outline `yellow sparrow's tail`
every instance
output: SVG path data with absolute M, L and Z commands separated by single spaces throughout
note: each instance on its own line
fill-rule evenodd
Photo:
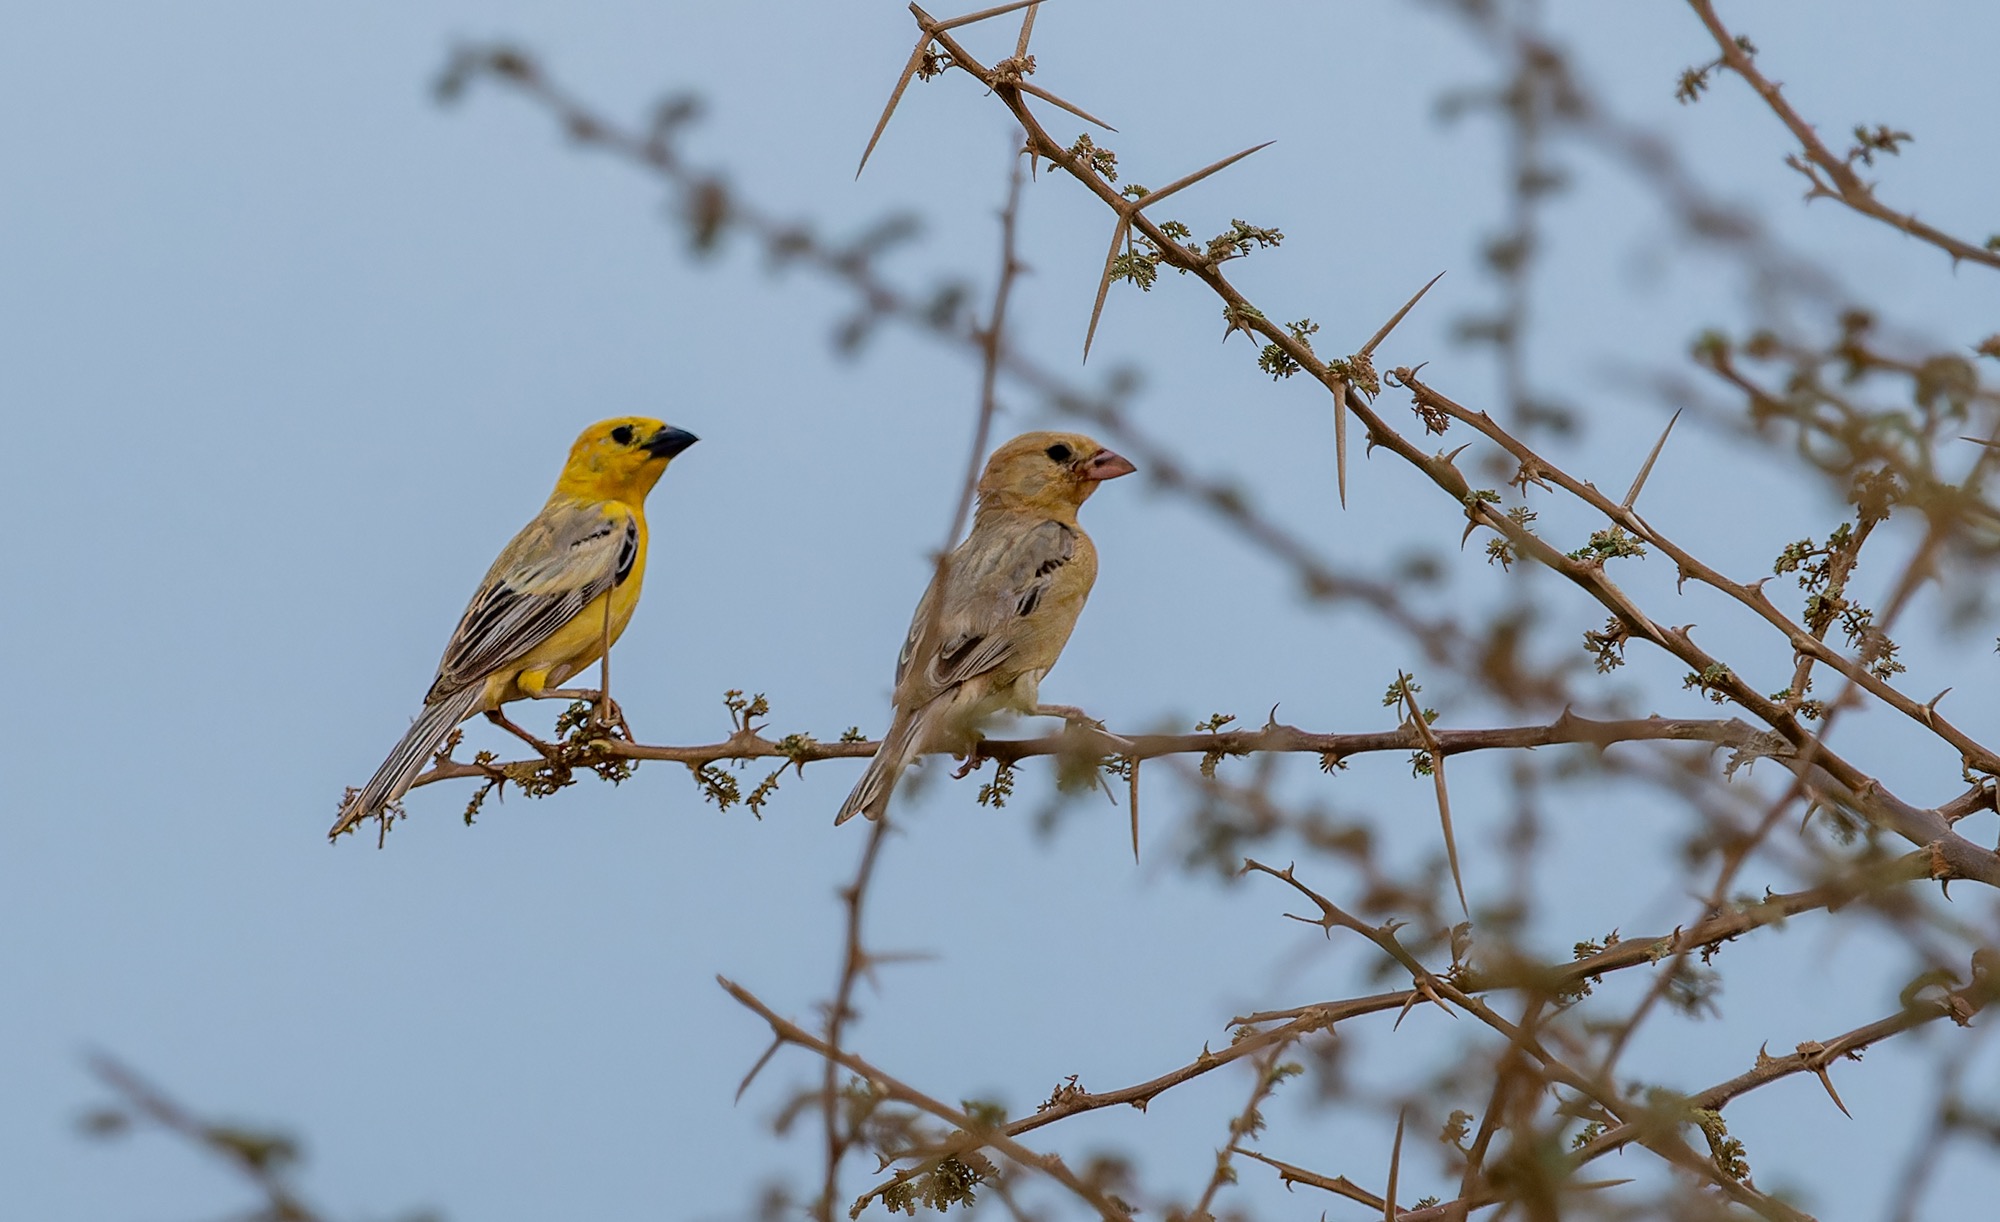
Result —
M 404 795 L 456 726 L 472 713 L 482 694 L 483 685 L 474 683 L 428 704 L 372 778 L 346 802 L 328 836 L 334 839 L 364 819 L 378 814 Z

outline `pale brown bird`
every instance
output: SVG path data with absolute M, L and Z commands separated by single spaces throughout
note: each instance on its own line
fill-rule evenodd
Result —
M 1060 432 L 1031 432 L 1003 444 L 990 456 L 978 484 L 978 508 L 968 536 L 940 565 L 916 610 L 895 671 L 894 718 L 878 750 L 836 817 L 836 825 L 859 813 L 880 819 L 900 774 L 924 751 L 971 749 L 984 718 L 1001 710 L 1089 722 L 1077 707 L 1040 704 L 1038 683 L 1057 661 L 1078 619 L 1098 571 L 1095 547 L 1077 523 L 1077 510 L 1101 482 L 1134 472 L 1134 464 L 1085 435 Z

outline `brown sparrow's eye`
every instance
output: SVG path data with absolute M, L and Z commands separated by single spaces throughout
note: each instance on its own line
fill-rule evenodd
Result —
M 1072 451 L 1066 444 L 1058 443 L 1047 448 L 1045 452 L 1052 460 L 1058 463 L 1066 463 L 1072 459 Z

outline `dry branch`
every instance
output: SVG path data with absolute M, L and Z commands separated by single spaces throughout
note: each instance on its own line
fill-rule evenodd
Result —
M 1690 6 L 1717 46 L 1723 64 L 1745 81 L 1800 144 L 1804 157 L 1790 157 L 1787 162 L 1810 182 L 1809 198 L 1831 198 L 1860 214 L 1874 219 L 1948 253 L 1955 263 L 1963 260 L 2000 269 L 2000 251 L 1974 245 L 1918 220 L 1914 214 L 1897 212 L 1880 202 L 1872 187 L 1855 172 L 1851 159 L 1836 156 L 1784 97 L 1780 86 L 1758 70 L 1744 40 L 1731 33 L 1722 23 L 1711 0 L 1687 0 Z

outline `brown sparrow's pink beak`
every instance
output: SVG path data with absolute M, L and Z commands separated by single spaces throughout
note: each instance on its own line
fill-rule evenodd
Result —
M 1110 449 L 1102 449 L 1084 467 L 1080 477 L 1087 481 L 1104 481 L 1133 473 L 1137 468 L 1128 460 Z

